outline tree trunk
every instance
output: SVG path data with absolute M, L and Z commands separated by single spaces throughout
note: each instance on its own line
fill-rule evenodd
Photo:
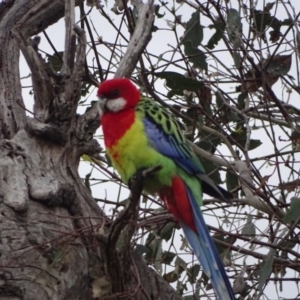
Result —
M 93 135 L 99 124 L 99 112 L 95 106 L 83 115 L 76 115 L 77 104 L 80 98 L 80 88 L 84 72 L 86 39 L 84 32 L 78 27 L 73 28 L 74 20 L 73 1 L 67 1 L 57 0 L 27 0 L 19 1 L 9 0 L 0 2 L 0 198 L 0 258 L 0 299 L 122 299 L 180 299 L 169 285 L 152 270 L 148 268 L 142 257 L 130 249 L 130 239 L 125 248 L 132 252 L 125 257 L 117 251 L 111 237 L 118 237 L 119 231 L 112 231 L 111 222 L 103 213 L 79 177 L 77 170 L 80 156 L 84 154 L 96 156 L 101 150 Z M 38 53 L 35 40 L 30 38 L 62 18 L 66 10 L 66 41 L 62 71 L 56 75 Z M 31 70 L 35 103 L 33 117 L 26 116 L 22 98 L 19 71 L 19 62 L 20 48 Z M 126 215 L 119 223 L 127 220 Z M 76 1 L 77 6 L 84 1 Z

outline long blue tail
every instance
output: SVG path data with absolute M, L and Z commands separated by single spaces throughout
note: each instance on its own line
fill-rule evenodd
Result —
M 221 300 L 234 300 L 236 299 L 232 288 L 226 273 L 222 262 L 220 258 L 214 243 L 209 233 L 208 229 L 206 225 L 200 208 L 196 202 L 192 193 L 187 186 L 188 195 L 192 208 L 195 225 L 198 233 L 197 235 L 191 228 L 184 224 L 181 224 L 186 237 L 193 250 L 199 261 L 202 266 L 205 273 L 210 279 L 217 296 Z

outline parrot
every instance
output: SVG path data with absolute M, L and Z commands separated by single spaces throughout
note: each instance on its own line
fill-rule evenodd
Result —
M 203 270 L 210 280 L 218 299 L 223 300 L 232 300 L 236 298 L 215 245 L 210 235 L 200 208 L 202 204 L 202 192 L 224 201 L 229 201 L 233 198 L 232 194 L 216 184 L 206 175 L 203 167 L 182 131 L 182 125 L 168 109 L 149 98 L 141 96 L 139 89 L 127 78 L 116 78 L 103 81 L 99 86 L 97 92 L 98 102 L 102 112 L 101 123 L 106 151 L 114 167 L 125 184 L 129 184 L 130 178 L 141 170 L 161 165 L 161 169 L 145 178 L 143 182 L 144 191 L 150 194 L 159 196 L 166 208 L 180 224 L 185 236 L 193 251 L 202 266 Z

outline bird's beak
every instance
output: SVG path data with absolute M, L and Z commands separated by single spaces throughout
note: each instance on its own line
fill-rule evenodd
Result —
M 107 102 L 107 98 L 103 96 L 101 96 L 97 99 L 99 99 L 98 102 L 100 113 L 101 116 L 105 110 L 105 107 Z

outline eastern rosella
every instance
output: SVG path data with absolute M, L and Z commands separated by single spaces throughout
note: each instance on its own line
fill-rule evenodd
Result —
M 170 111 L 150 99 L 141 97 L 139 91 L 130 80 L 123 78 L 108 80 L 100 84 L 97 94 L 103 113 L 101 121 L 106 149 L 114 167 L 120 175 L 124 183 L 128 183 L 129 180 L 138 170 L 161 165 L 162 169 L 145 179 L 144 190 L 152 194 L 158 194 L 163 201 L 166 207 L 180 224 L 190 245 L 201 264 L 205 273 L 211 280 L 214 289 L 219 299 L 226 300 L 235 299 L 234 293 L 215 246 L 211 238 L 199 206 L 202 204 L 202 191 L 221 200 L 230 200 L 233 196 L 228 192 L 214 183 L 205 173 L 203 168 L 180 129 L 180 125 Z

